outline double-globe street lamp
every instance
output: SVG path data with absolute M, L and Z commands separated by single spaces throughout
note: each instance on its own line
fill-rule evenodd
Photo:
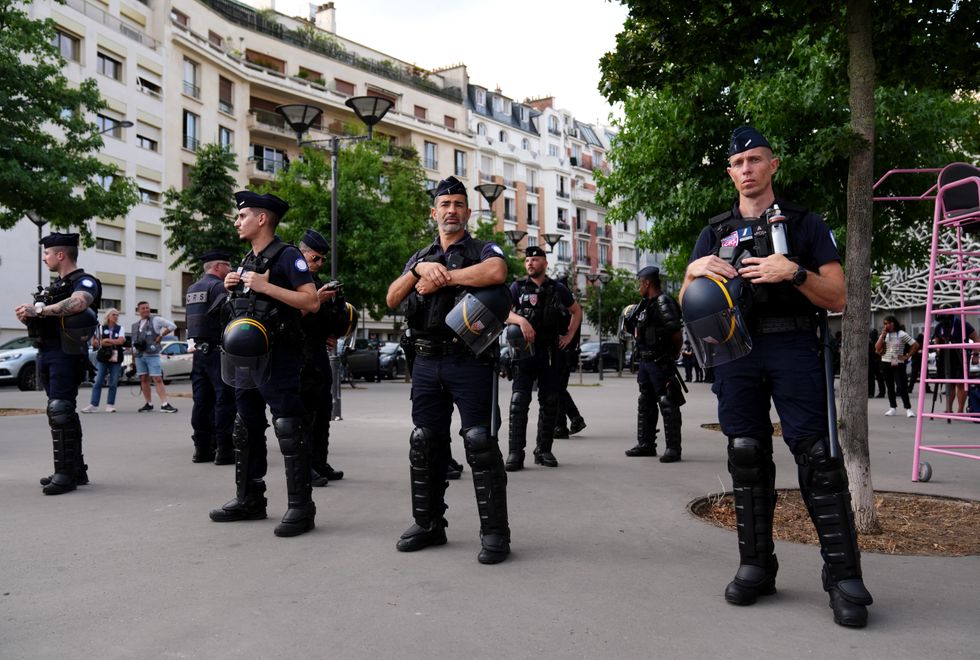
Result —
M 597 363 L 599 375 L 599 381 L 603 380 L 603 346 L 602 323 L 602 290 L 603 286 L 610 281 L 611 277 L 608 273 L 602 271 L 586 275 L 586 279 L 596 288 L 598 297 L 598 342 Z
M 339 162 L 338 158 L 341 141 L 354 142 L 373 139 L 373 126 L 381 121 L 394 104 L 388 99 L 375 96 L 362 96 L 349 98 L 345 103 L 368 128 L 367 136 L 339 136 L 335 135 L 323 140 L 303 140 L 303 136 L 324 112 L 321 108 L 307 104 L 280 104 L 274 109 L 296 133 L 298 147 L 326 142 L 330 143 L 331 165 L 331 245 L 330 264 L 331 280 L 336 280 L 338 268 L 337 236 L 338 232 L 338 180 Z M 332 378 L 333 415 L 335 420 L 342 420 L 342 406 L 337 353 L 336 348 L 330 354 Z

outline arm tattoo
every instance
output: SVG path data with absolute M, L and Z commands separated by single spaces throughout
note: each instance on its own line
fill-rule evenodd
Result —
M 91 295 L 83 291 L 77 291 L 70 297 L 48 308 L 48 313 L 53 316 L 69 316 L 80 312 L 90 305 L 93 299 Z

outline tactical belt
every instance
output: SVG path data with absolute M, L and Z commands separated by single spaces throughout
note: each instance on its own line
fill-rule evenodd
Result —
M 218 342 L 211 340 L 199 340 L 195 339 L 195 350 L 200 352 L 202 355 L 206 355 L 218 349 Z
M 668 356 L 650 351 L 637 352 L 637 360 L 644 363 L 649 362 L 662 363 L 669 364 L 670 360 L 669 356 Z
M 757 320 L 756 325 L 756 332 L 759 334 L 770 334 L 801 331 L 808 332 L 814 332 L 816 329 L 816 323 L 814 318 L 810 316 L 798 316 L 794 317 L 764 317 Z
M 414 349 L 417 355 L 428 357 L 437 357 L 453 355 L 464 353 L 468 350 L 467 346 L 457 338 L 451 339 L 416 339 L 414 342 Z

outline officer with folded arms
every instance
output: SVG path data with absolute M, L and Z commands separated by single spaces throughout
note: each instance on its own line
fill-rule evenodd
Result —
M 387 295 L 387 307 L 395 309 L 408 298 L 406 320 L 411 329 L 416 356 L 412 372 L 412 420 L 415 427 L 410 436 L 411 489 L 414 524 L 402 534 L 395 548 L 406 553 L 446 543 L 445 494 L 453 403 L 459 408 L 465 453 L 472 472 L 481 526 L 479 563 L 492 564 L 504 561 L 510 552 L 510 531 L 507 518 L 506 475 L 491 420 L 494 371 L 489 360 L 476 356 L 446 324 L 447 317 L 467 289 L 503 284 L 507 273 L 503 251 L 495 244 L 471 238 L 465 227 L 470 216 L 466 187 L 452 175 L 436 187 L 431 214 L 439 229 L 435 241 L 410 257 L 401 276 L 391 283 Z M 506 316 L 506 293 L 503 289 L 504 302 L 502 316 Z
M 234 464 L 234 448 L 231 437 L 235 413 L 235 390 L 224 383 L 221 376 L 220 345 L 222 330 L 221 311 L 228 294 L 223 281 L 230 270 L 230 252 L 214 249 L 200 256 L 204 271 L 203 277 L 189 286 L 185 298 L 188 336 L 194 343 L 191 378 L 193 401 L 191 420 L 194 449 L 192 459 L 194 463 L 213 462 L 217 465 Z
M 796 459 L 801 494 L 818 534 L 824 562 L 822 576 L 836 624 L 854 627 L 865 626 L 872 597 L 864 585 L 846 470 L 834 439 L 829 434 L 825 371 L 819 357 L 816 329 L 820 310 L 841 311 L 847 301 L 840 255 L 830 229 L 820 216 L 774 195 L 773 178 L 780 164 L 764 135 L 748 125 L 733 131 L 727 171 L 739 195 L 735 206 L 710 220 L 695 245 L 681 291 L 682 314 L 695 351 L 704 368 L 713 367 L 721 430 L 728 438 L 728 468 L 732 477 L 741 565 L 724 591 L 727 602 L 745 607 L 774 592 L 778 564 L 774 552 L 772 525 L 776 500 L 770 398 L 780 419 L 783 439 Z
M 304 421 L 305 412 L 299 395 L 302 360 L 300 320 L 301 312 L 316 312 L 320 306 L 306 260 L 296 248 L 275 236 L 277 224 L 290 207 L 276 195 L 239 191 L 235 196 L 238 212 L 235 224 L 239 237 L 249 242 L 252 248 L 236 271 L 229 272 L 223 283 L 230 292 L 228 306 L 232 320 L 225 327 L 222 338 L 222 376 L 225 382 L 236 388 L 236 414 L 232 436 L 235 449 L 236 497 L 209 515 L 214 522 L 226 522 L 266 518 L 265 477 L 267 469 L 265 430 L 268 425 L 265 413 L 266 404 L 272 410 L 274 429 L 284 458 L 289 506 L 274 534 L 283 537 L 295 536 L 314 529 L 316 507 L 312 500 L 310 448 Z
M 35 303 L 19 305 L 15 310 L 16 317 L 28 327 L 30 336 L 36 339 L 38 346 L 38 374 L 48 398 L 47 415 L 53 443 L 54 474 L 41 479 L 44 495 L 59 495 L 75 490 L 78 485 L 88 484 L 88 475 L 82 452 L 82 430 L 76 408 L 78 388 L 83 378 L 88 358 L 88 345 L 98 325 L 97 311 L 101 301 L 101 282 L 77 266 L 79 235 L 74 233 L 56 233 L 44 237 L 40 242 L 43 247 L 43 261 L 50 270 L 59 276 L 47 289 L 39 290 L 35 297 Z

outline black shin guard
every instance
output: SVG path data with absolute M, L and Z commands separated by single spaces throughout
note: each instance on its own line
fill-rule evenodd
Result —
M 416 427 L 412 432 L 410 438 L 410 464 L 413 518 L 420 527 L 431 529 L 435 523 L 445 527 L 444 513 L 446 509 L 444 498 L 448 483 L 445 479 L 445 450 L 439 446 L 439 441 L 435 432 L 428 428 Z
M 48 401 L 47 414 L 52 437 L 54 466 L 54 472 L 43 489 L 45 495 L 57 495 L 75 490 L 77 483 L 76 479 L 80 462 L 81 427 L 73 400 L 52 399 Z
M 534 452 L 535 463 L 549 467 L 557 467 L 558 463 L 552 451 L 554 440 L 554 425 L 557 416 L 559 396 L 557 391 L 540 397 L 540 406 L 536 445 Z
M 310 447 L 301 417 L 282 417 L 273 419 L 273 425 L 284 459 L 288 501 L 288 508 L 281 521 L 275 530 L 275 534 L 282 537 L 295 536 L 314 529 L 316 509 L 312 499 Z
M 872 604 L 873 599 L 863 583 L 859 549 L 846 471 L 841 458 L 831 458 L 827 437 L 801 441 L 795 448 L 801 494 L 818 534 L 824 564 L 822 572 L 823 587 L 828 592 L 837 624 L 854 627 L 863 627 L 867 621 L 866 606 Z
M 669 395 L 659 397 L 659 407 L 663 418 L 666 449 L 663 457 L 661 457 L 661 462 L 672 462 L 680 459 L 681 453 L 681 437 L 682 419 L 680 407 L 676 405 Z
M 772 438 L 761 439 L 744 437 L 731 437 L 728 444 L 728 469 L 732 476 L 740 560 L 740 565 L 733 581 L 726 587 L 725 597 L 728 602 L 738 605 L 749 605 L 755 602 L 758 596 L 775 593 L 775 579 L 778 568 L 772 535 L 772 524 L 776 500 L 774 485 L 775 467 L 772 461 Z
M 471 427 L 462 432 L 467 462 L 471 467 L 481 527 L 481 540 L 482 548 L 477 559 L 482 563 L 487 564 L 499 563 L 504 560 L 510 551 L 510 531 L 508 521 L 506 490 L 507 478 L 499 448 L 489 429 L 485 427 Z
M 264 481 L 260 478 L 250 478 L 249 468 L 252 457 L 247 428 L 241 416 L 236 415 L 233 425 L 232 440 L 234 446 L 235 466 L 236 497 L 223 505 L 220 509 L 210 511 L 210 518 L 216 522 L 231 522 L 235 521 L 265 519 L 267 502 L 264 495 L 266 489 Z
M 653 393 L 649 388 L 641 387 L 638 398 L 637 409 L 637 444 L 632 448 L 625 451 L 626 455 L 631 457 L 638 456 L 657 456 L 656 439 L 657 433 L 658 411 Z

